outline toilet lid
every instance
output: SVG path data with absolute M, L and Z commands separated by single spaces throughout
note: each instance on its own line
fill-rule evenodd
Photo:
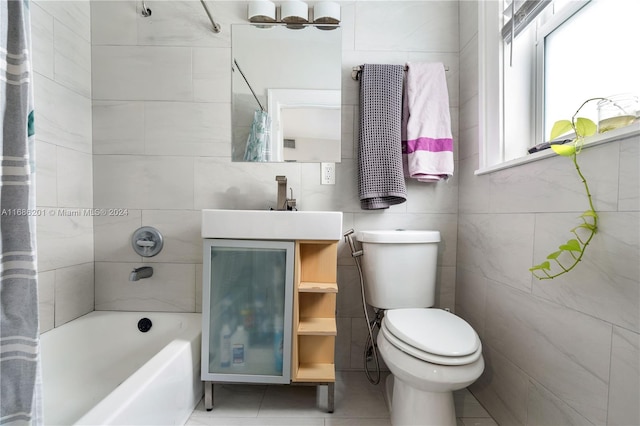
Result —
M 471 326 L 458 316 L 440 309 L 394 309 L 385 311 L 385 320 L 387 329 L 396 337 L 405 343 L 424 352 L 445 357 L 462 357 L 475 353 L 480 346 L 480 341 L 476 333 Z

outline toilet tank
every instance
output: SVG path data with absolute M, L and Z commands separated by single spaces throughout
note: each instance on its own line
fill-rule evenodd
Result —
M 362 245 L 363 254 L 361 258 L 365 287 L 365 299 L 370 306 L 383 309 L 432 307 L 435 302 L 438 243 L 441 234 L 437 231 L 396 230 L 394 231 L 361 231 L 357 233 L 357 239 Z

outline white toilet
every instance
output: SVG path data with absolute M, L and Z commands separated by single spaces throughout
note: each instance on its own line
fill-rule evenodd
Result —
M 367 303 L 375 308 L 384 309 L 385 313 L 377 340 L 378 347 L 381 355 L 392 374 L 388 377 L 386 385 L 392 424 L 396 426 L 407 425 L 456 425 L 453 397 L 453 391 L 464 388 L 474 382 L 483 372 L 484 364 L 480 339 L 471 326 L 458 316 L 440 309 L 432 308 L 435 300 L 437 256 L 440 233 L 436 231 L 400 231 L 362 231 L 357 233 L 357 240 L 361 243 L 363 252 L 362 263 Z

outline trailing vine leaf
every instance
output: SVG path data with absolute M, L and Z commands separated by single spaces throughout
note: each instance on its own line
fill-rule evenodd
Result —
M 563 156 L 570 156 L 575 155 L 576 151 L 576 147 L 573 145 L 569 144 L 565 144 L 563 145 L 551 145 L 551 149 L 557 154 Z
M 594 208 L 591 195 L 586 178 L 582 173 L 577 161 L 577 156 L 581 150 L 584 138 L 595 134 L 597 130 L 596 124 L 589 119 L 576 116 L 587 103 L 606 98 L 592 98 L 583 103 L 570 120 L 561 120 L 554 123 L 551 132 L 551 141 L 572 130 L 576 133 L 574 140 L 570 143 L 558 145 L 551 145 L 552 150 L 559 155 L 571 158 L 585 190 L 590 208 L 580 215 L 583 222 L 570 230 L 576 237 L 569 240 L 564 244 L 559 246 L 559 250 L 548 255 L 547 260 L 528 269 L 535 277 L 541 280 L 546 279 L 552 279 L 569 272 L 578 265 L 582 258 L 588 245 L 591 241 L 598 229 L 598 216 Z M 554 261 L 559 271 L 553 272 L 549 260 Z M 572 261 L 568 266 L 566 258 Z M 568 256 L 561 256 L 566 252 Z M 545 275 L 538 275 L 541 271 Z
M 598 217 L 597 213 L 593 210 L 588 210 L 584 212 L 580 217 L 591 217 L 596 218 Z
M 589 223 L 584 223 L 574 227 L 571 231 L 571 232 L 575 232 L 576 230 L 580 228 L 584 228 L 590 231 L 594 231 L 596 230 L 595 226 Z
M 547 257 L 547 259 L 555 260 L 556 259 L 561 255 L 563 251 L 562 250 L 549 254 Z
M 582 137 L 586 137 L 594 135 L 597 131 L 597 127 L 595 123 L 591 120 L 586 118 L 578 117 L 575 124 L 576 134 Z
M 580 243 L 575 239 L 570 239 L 567 243 L 560 246 L 559 247 L 561 250 L 566 251 L 570 251 L 581 252 L 582 250 Z
M 536 265 L 529 269 L 530 271 L 537 270 L 542 270 L 547 269 L 545 270 L 550 270 L 550 263 L 547 261 L 545 261 L 538 265 Z
M 552 128 L 550 135 L 550 139 L 553 140 L 566 133 L 573 130 L 573 126 L 571 120 L 562 120 L 555 122 Z

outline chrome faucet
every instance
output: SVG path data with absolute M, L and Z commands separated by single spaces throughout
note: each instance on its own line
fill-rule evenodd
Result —
M 296 201 L 293 197 L 293 191 L 291 188 L 291 198 L 287 198 L 287 180 L 286 176 L 279 175 L 275 177 L 277 182 L 278 182 L 278 186 L 276 210 L 284 211 L 287 210 L 297 210 L 296 205 Z
M 153 268 L 149 266 L 146 266 L 138 268 L 134 268 L 132 272 L 130 273 L 129 280 L 132 281 L 138 281 L 138 280 L 151 277 L 153 274 Z
M 275 179 L 278 182 L 276 210 L 287 210 L 287 180 L 286 176 L 277 175 Z

